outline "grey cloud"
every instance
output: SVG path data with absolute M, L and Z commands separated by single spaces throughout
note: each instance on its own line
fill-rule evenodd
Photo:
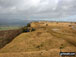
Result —
M 28 19 L 32 20 L 33 19 L 44 19 L 59 18 L 63 18 L 61 17 L 65 18 L 64 17 L 76 15 L 76 0 L 0 0 L 0 19 L 6 19 L 4 20 L 8 19 L 12 19 L 10 20 L 16 19 L 20 19 L 18 20 L 23 19 L 28 20 Z

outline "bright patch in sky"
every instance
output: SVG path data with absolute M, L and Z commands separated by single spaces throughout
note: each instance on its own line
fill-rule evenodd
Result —
M 40 2 L 40 0 L 32 0 L 31 4 L 34 6 L 38 6 Z

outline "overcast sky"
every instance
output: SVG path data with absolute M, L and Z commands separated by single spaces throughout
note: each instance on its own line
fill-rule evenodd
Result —
M 46 19 L 49 20 L 54 19 L 55 20 L 59 19 L 64 20 L 68 20 L 66 21 L 71 20 L 73 20 L 73 22 L 76 18 L 76 0 L 0 0 L 0 22 L 3 18 L 3 20 L 35 20 L 33 19 L 37 20 L 41 19 L 42 20 Z

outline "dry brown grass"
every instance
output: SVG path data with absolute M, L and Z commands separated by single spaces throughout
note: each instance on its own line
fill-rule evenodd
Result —
M 56 26 L 53 26 L 49 27 L 45 27 L 36 29 L 36 31 L 27 33 L 23 33 L 21 34 L 17 37 L 10 43 L 5 46 L 5 47 L 0 50 L 0 57 L 59 57 L 59 55 L 60 49 L 59 49 L 61 45 L 62 44 L 63 44 L 63 48 L 62 51 L 69 52 L 76 52 L 76 34 L 75 36 L 76 31 L 68 27 L 62 27 Z M 54 29 L 60 29 L 58 30 L 52 30 Z

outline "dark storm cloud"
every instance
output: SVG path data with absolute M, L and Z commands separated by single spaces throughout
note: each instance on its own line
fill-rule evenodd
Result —
M 44 19 L 48 18 L 46 19 L 57 18 L 63 18 L 61 17 L 65 18 L 64 17 L 76 15 L 76 0 L 0 0 L 0 19 L 12 19 L 10 20 L 16 19 L 20 19 L 18 20 L 23 19 L 27 20 L 26 19 L 28 20 L 29 18 L 30 20 L 35 19 Z

